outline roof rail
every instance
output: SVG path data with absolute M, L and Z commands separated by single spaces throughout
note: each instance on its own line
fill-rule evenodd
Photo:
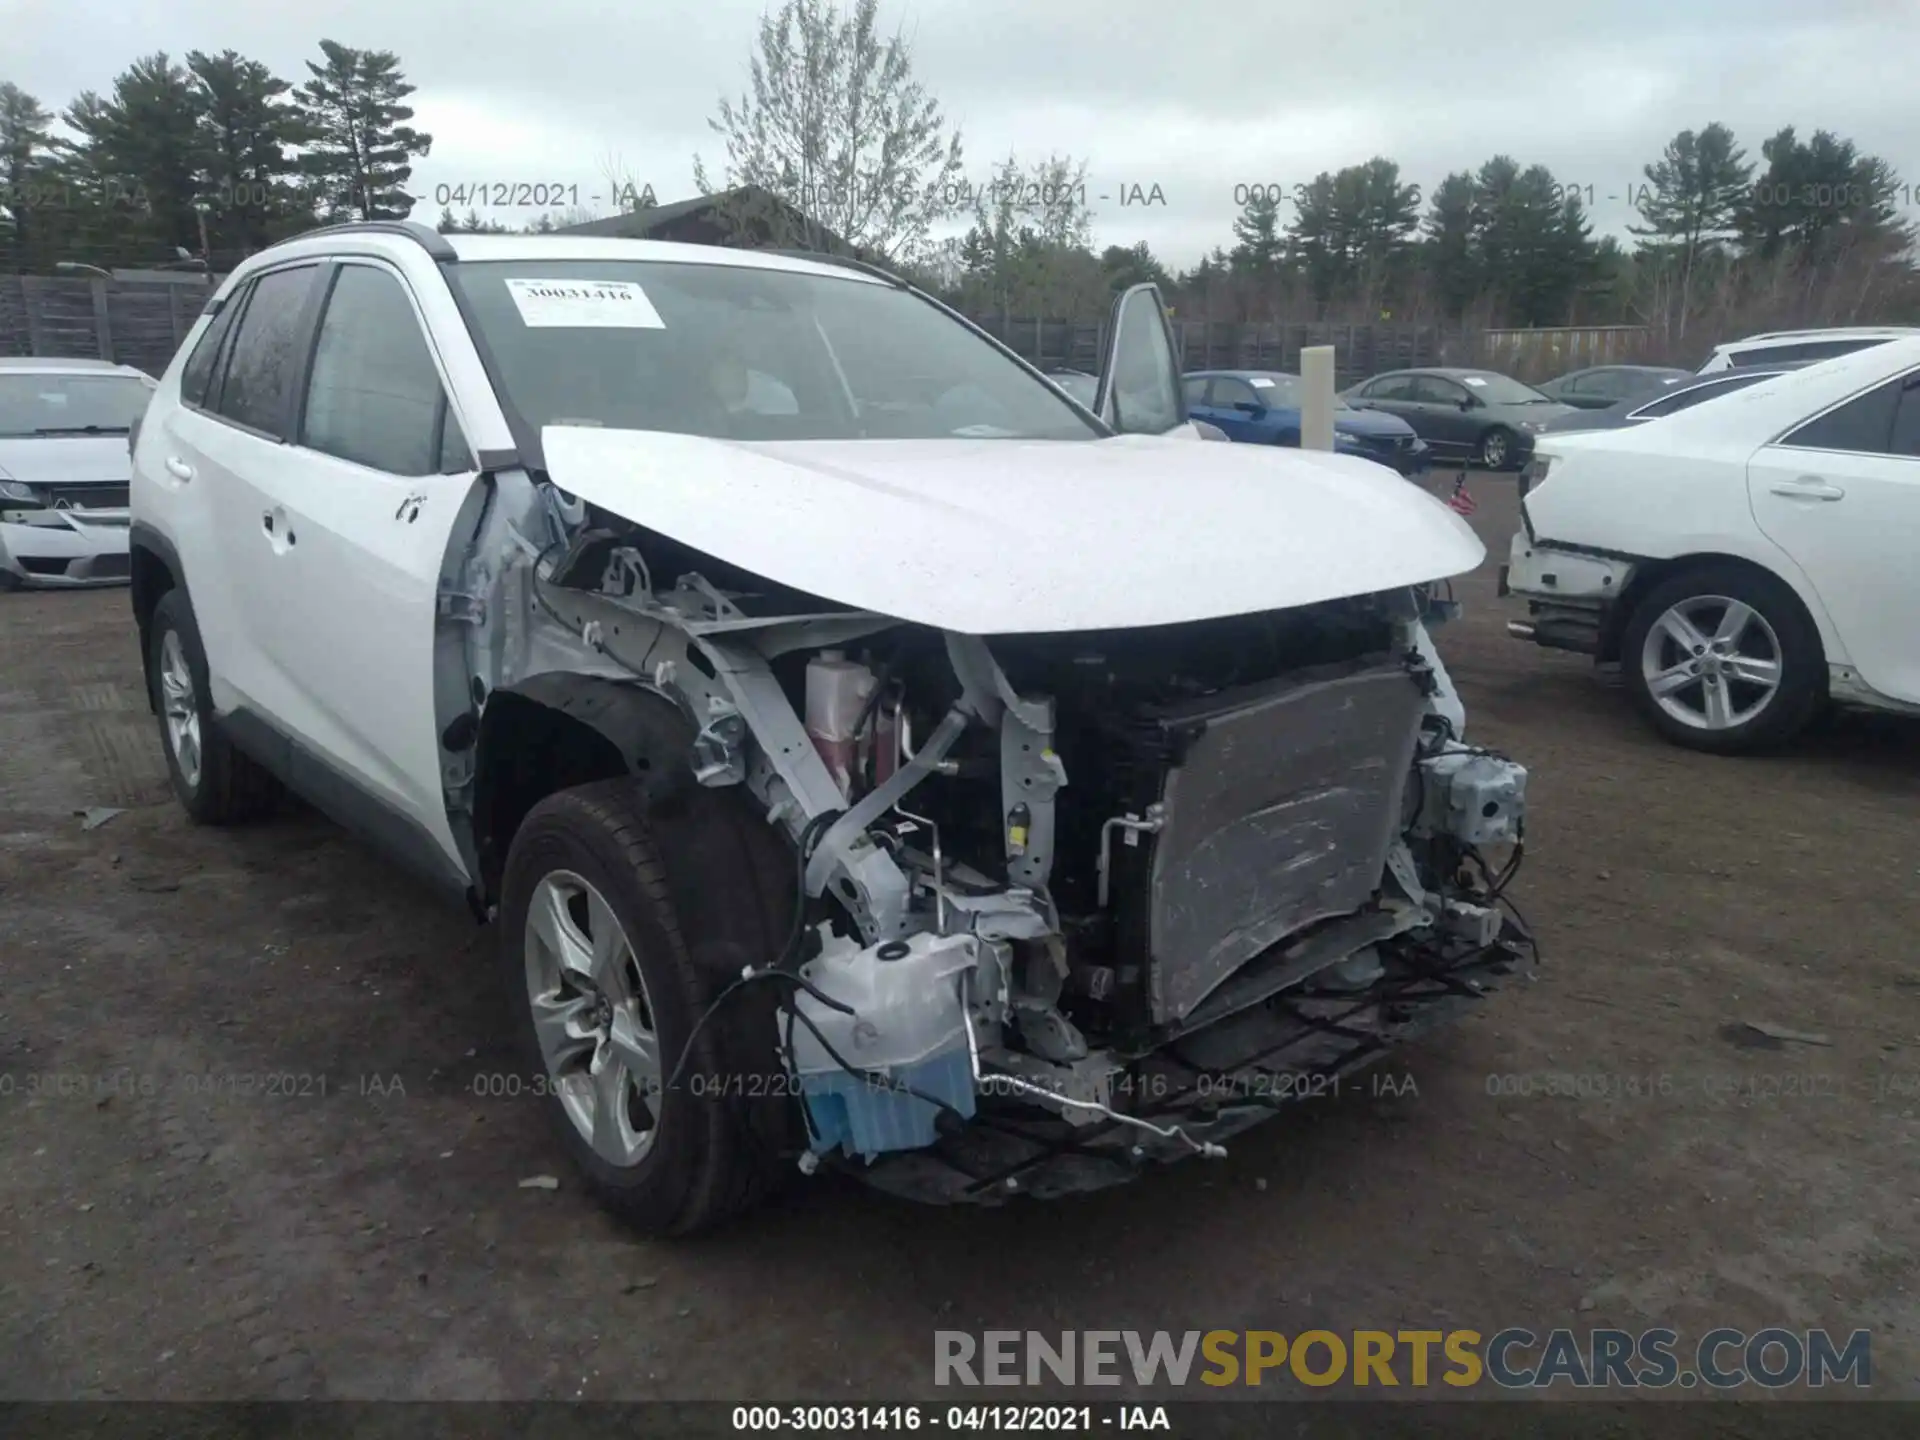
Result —
M 908 282 L 898 275 L 878 265 L 864 260 L 832 253 L 788 248 L 770 248 L 761 252 L 828 265 L 856 270 L 887 282 L 897 287 L 912 288 Z
M 450 242 L 436 230 L 420 221 L 396 219 L 351 221 L 319 227 L 288 239 L 305 239 L 323 235 L 362 234 L 384 234 L 404 236 L 418 242 L 435 261 L 457 261 L 457 254 Z

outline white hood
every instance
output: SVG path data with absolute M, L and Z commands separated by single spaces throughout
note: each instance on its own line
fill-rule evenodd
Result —
M 859 609 L 969 634 L 1096 630 L 1167 624 L 1291 607 L 1459 575 L 1481 563 L 1485 549 L 1464 521 L 1422 489 L 1374 462 L 1307 451 L 1135 435 L 1088 441 L 935 440 L 739 443 L 676 434 L 550 425 L 541 432 L 547 473 L 559 488 L 645 527 L 772 580 Z
M 0 478 L 31 484 L 66 485 L 93 483 L 128 485 L 131 471 L 131 458 L 126 434 L 106 435 L 70 435 L 39 437 L 0 437 Z

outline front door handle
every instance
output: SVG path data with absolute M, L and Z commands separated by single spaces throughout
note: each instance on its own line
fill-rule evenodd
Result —
M 194 476 L 194 468 L 176 456 L 168 456 L 164 463 L 168 472 L 176 478 L 182 481 L 190 481 Z
M 1827 482 L 1817 476 L 1801 476 L 1789 481 L 1777 482 L 1771 486 L 1771 493 L 1787 498 L 1826 501 L 1837 501 L 1844 498 L 1845 490 L 1841 487 Z

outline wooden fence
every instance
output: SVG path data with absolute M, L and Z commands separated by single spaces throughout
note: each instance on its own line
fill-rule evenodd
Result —
M 1644 349 L 1651 333 L 1638 327 L 1534 330 L 1465 330 L 1425 324 L 1236 323 L 1174 318 L 1185 369 L 1266 369 L 1297 372 L 1303 347 L 1333 345 L 1338 383 L 1342 388 L 1386 370 L 1437 365 L 1481 365 L 1536 382 L 1581 366 L 1631 360 Z M 204 285 L 0 274 L 0 356 L 104 357 L 160 375 L 220 277 Z M 1042 369 L 1099 370 L 1105 350 L 1106 321 L 975 315 L 974 322 Z
M 34 356 L 105 359 L 131 365 L 158 377 L 194 323 L 217 281 L 199 285 L 110 280 L 104 277 L 80 278 L 0 275 L 0 356 Z

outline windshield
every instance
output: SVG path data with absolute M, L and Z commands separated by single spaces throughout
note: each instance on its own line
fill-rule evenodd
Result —
M 1052 372 L 1047 378 L 1085 407 L 1091 408 L 1097 396 L 1098 381 L 1096 377 L 1078 373 Z
M 996 438 L 1080 440 L 1099 433 L 1048 385 L 941 310 L 905 290 L 855 274 L 826 276 L 738 265 L 636 261 L 463 262 L 450 268 L 494 357 L 505 396 L 534 428 L 562 424 L 672 432 L 736 440 Z
M 153 388 L 135 376 L 29 373 L 0 374 L 0 437 L 128 433 L 133 423 L 143 415 Z
M 1296 375 L 1277 372 L 1269 372 L 1249 379 L 1249 383 L 1255 388 L 1260 403 L 1269 407 L 1298 408 L 1302 400 L 1302 380 Z M 1344 404 L 1336 397 L 1336 408 L 1344 408 Z
M 1528 404 L 1535 403 L 1552 404 L 1557 403 L 1540 391 L 1503 375 L 1491 373 L 1478 373 L 1459 377 L 1476 397 L 1489 404 Z

